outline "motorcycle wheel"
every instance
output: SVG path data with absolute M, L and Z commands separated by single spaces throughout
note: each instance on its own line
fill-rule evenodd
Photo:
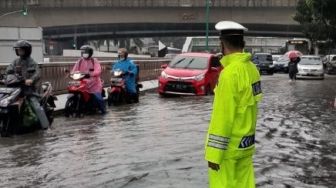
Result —
M 121 103 L 121 94 L 119 93 L 111 93 L 108 98 L 108 104 L 109 106 L 113 105 L 115 106 Z
M 73 116 L 74 112 L 75 114 L 76 109 L 77 101 L 74 96 L 72 97 L 70 97 L 66 102 L 64 112 L 65 116 L 68 117 Z
M 111 95 L 113 94 L 109 94 L 107 101 L 108 102 L 108 106 L 111 106 L 113 104 L 113 100 Z

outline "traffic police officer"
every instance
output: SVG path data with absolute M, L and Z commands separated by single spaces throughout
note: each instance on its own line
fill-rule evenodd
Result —
M 257 103 L 261 100 L 262 96 L 259 71 L 251 61 L 251 54 L 242 52 L 245 45 L 243 36 L 247 28 L 235 22 L 229 21 L 222 21 L 216 24 L 216 29 L 220 31 L 220 39 L 223 56 L 221 63 L 224 68 L 219 77 L 218 84 L 214 91 L 215 95 L 213 105 L 213 110 L 211 118 L 206 141 L 205 158 L 208 162 L 209 170 L 209 188 L 250 188 L 255 187 L 255 181 L 252 157 L 255 151 L 255 134 L 257 118 Z

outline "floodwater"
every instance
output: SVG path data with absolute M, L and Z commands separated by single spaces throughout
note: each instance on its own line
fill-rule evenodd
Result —
M 0 187 L 101 187 L 124 188 L 203 188 L 207 187 L 207 163 L 203 160 L 204 150 L 204 141 L 210 117 L 213 96 L 194 97 L 161 98 L 154 92 L 146 92 L 141 98 L 139 104 L 110 107 L 107 116 L 88 116 L 82 119 L 57 117 L 51 130 L 30 134 L 17 136 L 10 138 L 0 138 Z M 332 106 L 336 96 L 336 77 L 329 76 L 323 81 L 300 80 L 295 83 L 288 83 L 286 75 L 263 76 L 263 83 L 264 99 L 261 103 L 256 137 L 257 143 L 257 152 L 254 158 L 257 186 L 267 188 L 314 187 L 336 187 L 336 109 Z

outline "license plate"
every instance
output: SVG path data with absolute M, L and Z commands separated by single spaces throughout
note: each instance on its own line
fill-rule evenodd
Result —
M 176 87 L 174 88 L 181 89 L 186 89 L 186 86 L 184 85 L 178 84 L 174 86 Z

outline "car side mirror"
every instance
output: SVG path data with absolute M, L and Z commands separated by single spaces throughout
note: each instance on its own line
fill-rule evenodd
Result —
M 161 65 L 162 70 L 163 69 L 166 69 L 168 66 L 168 64 L 165 64 Z

